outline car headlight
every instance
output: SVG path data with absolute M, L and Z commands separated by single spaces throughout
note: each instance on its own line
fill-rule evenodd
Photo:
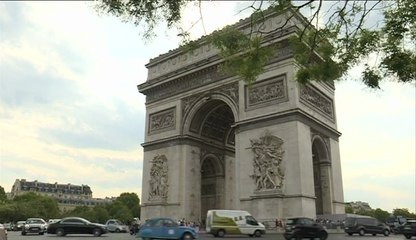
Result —
M 27 230 L 29 227 L 29 225 L 24 225 L 24 226 Z

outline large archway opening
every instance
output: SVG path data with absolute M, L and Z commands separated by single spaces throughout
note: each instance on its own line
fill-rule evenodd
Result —
M 312 143 L 313 168 L 315 198 L 316 215 L 327 214 L 331 212 L 327 205 L 330 197 L 329 181 L 329 177 L 326 169 L 329 165 L 328 153 L 327 149 L 323 140 L 319 137 L 314 139 Z
M 201 139 L 202 144 L 201 148 L 206 147 L 213 150 L 207 154 L 201 154 L 201 196 L 201 210 L 200 214 L 202 222 L 206 217 L 207 211 L 211 209 L 224 209 L 226 205 L 227 192 L 226 171 L 228 165 L 226 156 L 231 150 L 235 155 L 235 134 L 232 126 L 235 121 L 234 115 L 230 107 L 223 101 L 217 99 L 205 102 L 194 115 L 190 124 L 190 132 Z

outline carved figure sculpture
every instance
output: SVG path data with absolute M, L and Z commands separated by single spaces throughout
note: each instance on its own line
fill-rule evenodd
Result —
M 253 163 L 253 174 L 250 176 L 255 180 L 256 190 L 281 189 L 283 185 L 284 175 L 281 166 L 284 150 L 282 150 L 283 140 L 266 132 L 265 136 L 264 136 L 254 140 L 250 139 L 251 144 L 251 148 L 254 154 Z
M 168 170 L 167 159 L 165 155 L 161 155 L 157 154 L 153 159 L 153 161 L 152 162 L 151 160 L 152 166 L 150 170 L 149 191 L 149 200 L 159 201 L 164 200 L 166 200 L 168 193 Z

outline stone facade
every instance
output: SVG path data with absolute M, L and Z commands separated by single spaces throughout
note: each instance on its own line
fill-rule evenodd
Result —
M 259 220 L 268 220 L 293 216 L 305 216 L 314 217 L 318 214 L 335 214 L 344 213 L 344 204 L 338 139 L 341 134 L 337 131 L 333 84 L 314 82 L 305 86 L 298 85 L 294 79 L 298 67 L 286 39 L 296 33 L 297 26 L 303 24 L 302 17 L 296 14 L 287 22 L 288 15 L 266 15 L 265 28 L 275 28 L 286 22 L 284 29 L 269 33 L 264 44 L 279 43 L 280 48 L 254 84 L 248 85 L 237 77 L 221 73 L 218 67 L 222 60 L 218 55 L 218 51 L 203 39 L 198 40 L 199 47 L 188 53 L 178 48 L 151 60 L 146 66 L 149 71 L 147 81 L 137 87 L 146 97 L 146 130 L 144 152 L 141 219 L 159 216 L 165 216 L 203 222 L 208 209 L 241 209 L 249 211 Z M 250 22 L 247 18 L 234 25 L 243 31 L 248 31 Z M 157 195 L 155 191 L 155 178 L 160 179 L 160 185 L 164 190 Z M 159 161 L 155 168 L 155 158 Z
M 12 198 L 30 192 L 34 192 L 41 195 L 51 197 L 56 199 L 58 203 L 58 207 L 63 211 L 73 210 L 77 206 L 88 206 L 93 207 L 99 205 L 107 204 L 111 203 L 115 199 L 109 198 L 102 199 L 100 198 L 93 198 L 91 188 L 87 185 L 74 185 L 69 183 L 67 184 L 50 183 L 38 182 L 37 180 L 33 181 L 28 181 L 25 179 L 16 179 L 12 187 L 9 197 Z

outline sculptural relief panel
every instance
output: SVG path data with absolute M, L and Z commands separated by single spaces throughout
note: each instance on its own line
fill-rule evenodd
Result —
M 315 109 L 323 115 L 333 121 L 334 119 L 333 101 L 318 90 L 313 87 L 309 85 L 305 85 L 300 88 L 300 101 L 308 106 L 310 106 Z
M 281 102 L 288 101 L 288 98 L 286 82 L 286 76 L 279 76 L 279 77 L 266 80 L 262 81 L 251 86 L 245 86 L 246 100 L 246 110 L 247 110 Z
M 176 107 L 175 107 L 155 113 L 149 115 L 149 127 L 148 131 L 149 135 L 151 134 L 175 129 L 176 123 Z
M 168 160 L 165 155 L 161 154 L 157 154 L 151 161 L 152 165 L 150 169 L 149 192 L 149 196 L 148 201 L 166 201 L 168 194 L 168 189 L 169 185 L 168 184 Z
M 255 184 L 255 191 L 272 190 L 279 190 L 283 187 L 283 183 L 285 175 L 282 166 L 283 157 L 284 151 L 282 148 L 284 142 L 281 138 L 271 135 L 268 131 L 263 136 L 258 139 L 250 139 L 251 144 L 250 148 L 254 154 L 253 161 L 253 173 L 250 177 L 254 180 Z

